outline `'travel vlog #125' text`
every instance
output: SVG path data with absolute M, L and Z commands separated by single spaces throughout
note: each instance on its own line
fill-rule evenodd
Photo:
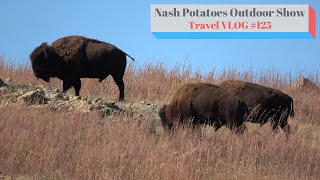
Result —
M 264 21 L 250 22 L 250 23 L 246 21 L 238 21 L 234 22 L 228 21 L 217 21 L 213 23 L 197 23 L 194 21 L 189 21 L 188 24 L 189 29 L 194 30 L 205 30 L 209 29 L 216 30 L 232 30 L 246 29 L 244 30 L 250 29 L 255 30 L 253 29 L 260 30 L 268 30 L 272 28 L 272 22 L 268 21 L 269 22 Z

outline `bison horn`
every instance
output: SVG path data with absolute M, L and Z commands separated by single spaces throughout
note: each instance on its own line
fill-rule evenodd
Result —
M 47 54 L 45 50 L 46 49 L 43 49 L 44 55 L 45 53 L 45 58 L 47 58 Z

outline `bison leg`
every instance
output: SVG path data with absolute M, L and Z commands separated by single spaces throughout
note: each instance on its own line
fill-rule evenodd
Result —
M 123 101 L 124 99 L 124 83 L 122 78 L 124 77 L 122 76 L 116 75 L 112 75 L 113 78 L 117 85 L 120 92 L 119 97 L 119 101 Z
M 278 129 L 279 124 L 277 120 L 273 120 L 272 119 L 271 124 L 273 131 L 274 132 L 276 133 Z
M 291 129 L 288 123 L 288 118 L 289 114 L 286 114 L 284 118 L 281 120 L 280 125 L 280 126 L 287 135 L 290 134 L 291 130 Z
M 234 129 L 237 134 L 242 134 L 245 130 L 246 132 L 246 128 L 245 124 L 243 124 L 239 126 L 234 128 Z
M 75 90 L 75 96 L 79 96 L 80 91 L 81 87 L 81 81 L 82 80 L 78 79 L 73 82 L 73 86 Z
M 291 129 L 289 124 L 281 124 L 280 126 L 286 134 L 290 134 L 291 133 Z
M 264 121 L 262 122 L 260 122 L 260 127 L 261 127 L 267 123 Z
M 244 123 L 239 123 L 240 122 L 236 123 L 233 123 L 229 125 L 226 126 L 237 134 L 242 134 L 246 129 L 246 127 Z
M 290 126 L 288 124 L 288 118 L 289 114 L 285 111 L 281 110 L 279 110 L 276 115 L 274 119 L 273 120 L 274 123 L 273 126 L 274 131 L 278 128 L 279 124 L 282 130 L 283 128 L 283 131 L 287 134 L 291 133 L 290 132 Z
M 215 127 L 215 131 L 216 131 L 222 127 L 222 125 L 218 122 L 214 123 L 213 124 L 214 129 Z
M 72 83 L 71 82 L 67 80 L 63 80 L 63 93 L 67 93 L 65 92 L 72 87 Z

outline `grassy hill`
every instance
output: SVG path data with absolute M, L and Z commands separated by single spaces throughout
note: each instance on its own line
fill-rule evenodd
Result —
M 83 79 L 83 86 L 80 93 L 81 97 L 73 97 L 73 90 L 69 90 L 67 95 L 63 95 L 60 90 L 62 85 L 60 80 L 52 79 L 50 83 L 36 80 L 29 66 L 14 66 L 6 63 L 1 58 L 0 63 L 0 76 L 9 85 L 0 89 L 0 178 L 31 179 L 216 179 L 320 179 L 320 93 L 313 89 L 289 88 L 295 80 L 296 74 L 282 74 L 273 69 L 257 72 L 250 69 L 241 71 L 231 68 L 218 73 L 214 70 L 206 74 L 201 74 L 199 70 L 192 71 L 191 66 L 186 66 L 169 69 L 161 62 L 149 64 L 137 69 L 133 64 L 128 65 L 125 77 L 125 102 L 117 102 L 118 92 L 117 86 L 110 77 L 100 83 L 95 79 Z M 258 125 L 247 123 L 248 130 L 241 136 L 237 136 L 228 129 L 223 128 L 216 132 L 210 127 L 205 126 L 196 130 L 185 127 L 177 130 L 176 134 L 167 134 L 163 132 L 157 112 L 159 107 L 168 102 L 175 91 L 182 84 L 188 82 L 204 81 L 216 84 L 227 79 L 239 79 L 257 83 L 279 89 L 293 97 L 296 116 L 288 121 L 294 131 L 288 139 L 280 129 L 278 133 L 273 133 L 268 123 L 262 127 Z M 319 82 L 319 73 L 313 73 L 308 77 L 315 82 Z M 29 100 L 35 93 L 38 97 L 37 101 Z

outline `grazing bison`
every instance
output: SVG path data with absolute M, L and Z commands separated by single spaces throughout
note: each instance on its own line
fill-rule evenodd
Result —
M 192 125 L 204 124 L 208 124 L 214 126 L 216 130 L 225 125 L 231 129 L 234 129 L 237 133 L 242 133 L 245 128 L 243 123 L 245 114 L 249 112 L 248 111 L 246 104 L 238 98 L 225 91 L 225 90 L 215 85 L 206 83 L 189 83 L 181 86 L 176 92 L 171 101 L 168 105 L 165 105 L 160 109 L 159 114 L 163 127 L 170 130 L 172 127 L 180 123 L 186 123 L 191 122 Z
M 227 80 L 218 85 L 225 89 L 232 94 L 238 97 L 246 103 L 250 111 L 250 115 L 247 119 L 248 121 L 256 123 L 260 123 L 261 126 L 265 124 L 270 119 L 274 130 L 276 130 L 280 124 L 280 126 L 286 133 L 290 133 L 290 127 L 287 120 L 289 115 L 294 118 L 294 112 L 293 101 L 291 97 L 284 93 L 278 90 L 270 88 L 260 85 L 241 81 L 233 80 Z
M 36 77 L 48 82 L 51 77 L 57 77 L 63 81 L 63 92 L 66 92 L 69 88 L 74 87 L 76 96 L 78 96 L 81 88 L 81 82 L 80 78 L 98 78 L 100 83 L 109 75 L 111 75 L 116 83 L 120 91 L 119 100 L 124 100 L 124 85 L 123 78 L 126 66 L 126 56 L 128 56 L 133 60 L 133 58 L 115 46 L 105 42 L 80 36 L 68 36 L 57 40 L 49 46 L 47 43 L 43 43 L 34 50 L 30 55 L 33 71 Z

